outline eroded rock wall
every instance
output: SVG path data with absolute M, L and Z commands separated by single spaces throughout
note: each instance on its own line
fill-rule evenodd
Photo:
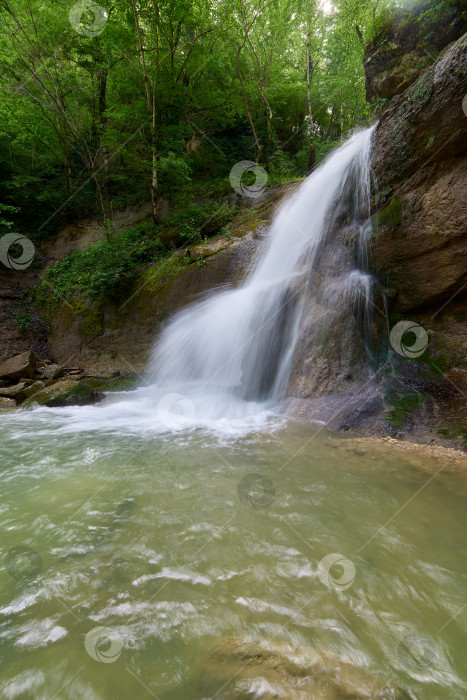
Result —
M 402 313 L 443 304 L 465 284 L 467 267 L 467 238 L 466 234 L 467 208 L 465 195 L 467 152 L 467 35 L 463 36 L 412 86 L 402 95 L 395 97 L 380 119 L 373 141 L 372 162 L 377 183 L 375 229 L 373 244 L 373 268 L 389 292 L 393 309 Z
M 322 286 L 322 276 L 341 276 L 355 267 L 352 238 L 346 231 L 345 220 L 334 232 L 321 261 L 318 274 L 310 293 L 292 370 L 287 409 L 299 417 L 323 420 L 333 427 L 437 441 L 444 435 L 456 444 L 467 439 L 465 398 L 467 386 L 467 231 L 466 178 L 467 152 L 467 39 L 465 35 L 449 48 L 404 94 L 396 96 L 382 115 L 373 136 L 372 167 L 375 184 L 372 206 L 372 231 L 370 245 L 370 270 L 379 284 L 380 293 L 373 297 L 373 320 L 370 324 L 370 347 L 364 347 L 351 306 L 338 299 L 331 302 L 332 288 Z M 425 354 L 410 360 L 394 351 L 389 340 L 391 328 L 403 318 L 420 325 L 427 331 L 429 341 Z
M 405 91 L 420 75 L 422 71 L 432 64 L 438 53 L 451 43 L 461 37 L 467 28 L 466 13 L 461 4 L 447 3 L 437 0 L 430 0 L 423 2 L 418 1 L 411 4 L 410 8 L 393 10 L 373 39 L 365 48 L 364 61 L 367 100 L 387 100 Z

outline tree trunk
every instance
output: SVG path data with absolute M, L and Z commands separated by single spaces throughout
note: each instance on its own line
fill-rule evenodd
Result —
M 307 96 L 308 98 L 308 110 L 310 123 L 309 127 L 310 131 L 310 144 L 308 164 L 308 172 L 310 172 L 314 169 L 316 161 L 316 154 L 314 142 L 314 125 L 311 101 L 311 85 L 312 71 L 313 69 L 310 52 L 310 29 L 308 21 L 307 23 L 306 59 Z
M 237 47 L 237 51 L 236 70 L 238 78 L 240 82 L 243 102 L 247 115 L 250 124 L 257 149 L 256 163 L 258 163 L 260 159 L 262 151 L 262 147 L 259 141 L 252 117 L 248 106 L 244 84 L 243 78 L 240 67 L 240 59 L 241 51 L 245 44 L 246 37 L 243 44 Z
M 156 117 L 155 90 L 151 90 L 151 86 L 147 70 L 145 56 L 145 51 L 142 39 L 138 14 L 135 1 L 136 0 L 132 0 L 132 5 L 135 22 L 143 72 L 146 96 L 148 115 L 148 120 L 150 125 L 151 141 L 152 170 L 151 187 L 151 204 L 153 221 L 156 223 L 158 220 L 157 208 L 158 202 L 158 184 L 157 161 L 157 148 Z

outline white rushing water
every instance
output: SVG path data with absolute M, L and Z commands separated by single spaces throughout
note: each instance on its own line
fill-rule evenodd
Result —
M 330 156 L 279 209 L 269 231 L 267 245 L 242 286 L 237 289 L 214 291 L 211 296 L 178 313 L 166 328 L 156 346 L 151 366 L 152 374 L 158 392 L 164 387 L 189 398 L 191 403 L 180 401 L 179 411 L 212 418 L 233 417 L 252 410 L 251 402 L 276 403 L 284 394 L 298 334 L 307 289 L 312 280 L 315 265 L 319 258 L 320 245 L 333 225 L 333 215 L 344 192 L 350 185 L 352 205 L 357 217 L 362 208 L 368 215 L 370 195 L 370 150 L 373 127 L 356 133 Z M 344 288 L 355 288 L 355 280 L 364 280 L 367 291 L 369 276 L 365 275 L 367 222 L 367 215 L 360 231 L 359 264 L 365 269 L 352 272 L 348 281 L 344 281 Z
M 233 437 L 249 432 L 281 425 L 283 420 L 274 412 L 285 393 L 308 290 L 320 256 L 320 246 L 332 229 L 339 204 L 348 207 L 347 218 L 353 216 L 355 226 L 360 232 L 356 269 L 340 279 L 337 292 L 329 288 L 330 303 L 339 304 L 344 299 L 370 296 L 370 277 L 366 273 L 366 247 L 370 194 L 370 150 L 373 127 L 355 133 L 316 170 L 279 209 L 268 233 L 265 249 L 261 249 L 250 273 L 241 288 L 213 290 L 210 296 L 183 310 L 172 319 L 157 342 L 150 367 L 148 385 L 135 391 L 111 395 L 100 405 L 53 409 L 44 407 L 15 415 L 14 419 L 20 433 L 27 429 L 35 433 L 52 429 L 59 433 L 78 433 L 97 430 L 119 433 L 141 433 L 202 428 Z

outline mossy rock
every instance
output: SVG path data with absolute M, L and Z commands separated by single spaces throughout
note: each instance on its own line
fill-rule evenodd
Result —
M 110 392 L 129 391 L 134 388 L 135 388 L 137 379 L 136 375 L 134 376 L 120 376 L 108 378 L 85 378 L 80 382 L 85 382 L 88 387 L 97 391 L 104 392 Z
M 426 399 L 426 396 L 420 393 L 411 393 L 402 393 L 398 396 L 394 396 L 390 399 L 391 409 L 386 412 L 386 418 L 393 428 L 398 429 L 403 428 L 406 424 L 410 415 L 414 414 L 424 403 Z
M 101 306 L 95 302 L 88 301 L 87 305 L 81 310 L 81 313 L 78 312 L 81 317 L 80 328 L 82 334 L 87 340 L 91 340 L 103 334 L 104 330 L 104 315 Z
M 403 209 L 403 201 L 397 197 L 384 208 L 376 215 L 378 224 L 384 225 L 391 230 L 401 226 L 403 221 L 402 211 Z
M 99 403 L 105 396 L 103 392 L 98 390 L 92 385 L 92 381 L 82 380 L 78 381 L 72 380 L 63 380 L 38 392 L 24 403 L 24 406 L 31 406 L 37 403 L 39 406 L 58 407 L 81 405 L 89 405 Z

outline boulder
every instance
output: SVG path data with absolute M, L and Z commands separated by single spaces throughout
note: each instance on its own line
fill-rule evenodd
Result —
M 5 397 L 12 399 L 16 399 L 16 398 L 21 392 L 27 388 L 28 384 L 24 382 L 21 382 L 15 385 L 6 387 L 0 389 L 0 396 Z
M 51 386 L 45 387 L 26 400 L 25 406 L 29 406 L 35 404 L 52 407 L 59 407 L 77 405 L 88 405 L 97 403 L 102 400 L 105 396 L 102 392 L 91 386 L 84 381 L 66 379 L 56 383 Z
M 10 358 L 0 364 L 0 378 L 8 379 L 13 381 L 22 378 L 33 378 L 36 368 L 37 358 L 33 351 L 28 351 Z
M 16 403 L 13 399 L 5 397 L 0 396 L 0 410 L 7 409 L 12 409 L 16 407 Z
M 62 367 L 57 364 L 51 364 L 40 368 L 39 371 L 40 375 L 43 380 L 56 380 L 63 376 L 64 372 Z
M 16 395 L 16 401 L 18 404 L 22 402 L 39 391 L 45 388 L 44 382 L 40 381 L 36 381 L 20 390 Z

